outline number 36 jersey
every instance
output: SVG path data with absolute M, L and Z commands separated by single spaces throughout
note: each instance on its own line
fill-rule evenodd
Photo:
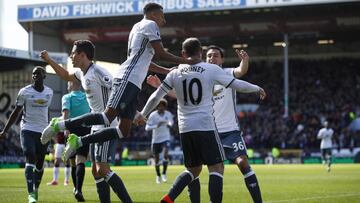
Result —
M 213 107 L 214 103 L 213 96 L 213 88 L 215 84 L 220 84 L 227 87 L 232 83 L 235 78 L 231 75 L 227 74 L 217 65 L 202 62 L 194 65 L 181 64 L 178 68 L 171 71 L 166 77 L 163 82 L 162 88 L 167 92 L 174 88 L 176 93 L 178 106 L 178 121 L 180 134 L 191 131 L 206 131 L 215 130 L 215 125 L 213 113 L 214 112 Z

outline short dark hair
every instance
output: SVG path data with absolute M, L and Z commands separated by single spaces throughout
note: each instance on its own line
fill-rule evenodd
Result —
M 149 12 L 156 10 L 162 10 L 163 8 L 160 4 L 154 3 L 148 3 L 144 6 L 143 11 L 143 13 L 146 14 Z
M 221 56 L 221 58 L 223 58 L 225 54 L 223 53 L 225 53 L 224 49 L 216 45 L 211 45 L 207 48 L 207 52 L 206 50 L 207 53 L 210 49 L 214 49 L 219 51 Z
M 75 51 L 79 53 L 82 52 L 84 52 L 89 60 L 93 60 L 95 53 L 95 46 L 91 41 L 87 40 L 77 40 L 72 44 L 77 46 Z
M 193 38 L 188 38 L 183 42 L 182 47 L 183 51 L 185 51 L 188 56 L 192 56 L 196 55 L 200 50 L 201 52 L 201 41 L 200 43 L 199 39 L 195 38 L 191 37 Z
M 166 108 L 168 104 L 168 103 L 166 99 L 161 99 L 158 105 L 162 105 L 161 104 L 165 106 Z
M 40 66 L 36 66 L 34 67 L 32 72 L 36 71 L 35 70 L 39 69 L 45 73 L 46 73 L 46 71 L 44 67 Z

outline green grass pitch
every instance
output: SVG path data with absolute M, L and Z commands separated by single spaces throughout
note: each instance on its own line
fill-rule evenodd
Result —
M 316 164 L 314 165 L 253 165 L 253 168 L 256 173 L 260 183 L 264 202 L 269 203 L 296 202 L 306 202 L 337 203 L 342 202 L 351 203 L 360 202 L 360 164 L 334 164 L 331 173 L 327 172 L 325 166 Z M 168 183 L 163 183 L 158 186 L 155 182 L 155 172 L 153 167 L 147 166 L 129 167 L 114 167 L 113 170 L 121 176 L 134 202 L 139 203 L 146 202 L 148 203 L 159 202 L 160 198 L 169 190 L 176 176 L 184 169 L 183 166 L 169 166 L 168 175 Z M 0 202 L 27 202 L 27 197 L 24 174 L 24 169 L 0 169 Z M 226 165 L 224 179 L 223 202 L 227 203 L 240 202 L 251 202 L 251 198 L 244 184 L 242 176 L 235 165 Z M 39 202 L 75 202 L 72 192 L 73 186 L 66 187 L 61 184 L 57 186 L 46 186 L 46 182 L 50 181 L 52 177 L 52 168 L 46 168 L 45 171 L 39 194 Z M 87 202 L 98 202 L 95 184 L 91 174 L 90 168 L 87 168 L 83 191 L 85 197 Z M 202 202 L 209 202 L 209 198 L 207 193 L 208 173 L 205 167 L 201 176 L 201 194 Z M 185 189 L 175 202 L 189 202 Z M 120 202 L 112 191 L 111 197 L 113 202 Z M 63 170 L 60 171 L 60 183 L 63 181 Z

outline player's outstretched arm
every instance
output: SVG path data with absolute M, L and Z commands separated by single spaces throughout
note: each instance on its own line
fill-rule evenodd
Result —
M 66 70 L 50 58 L 47 51 L 45 50 L 44 50 L 40 52 L 40 56 L 44 61 L 50 65 L 59 77 L 66 81 L 75 81 L 76 79 L 76 77 L 72 74 L 71 74 Z
M 147 78 L 147 84 L 148 84 L 153 87 L 156 88 L 158 88 L 161 84 L 161 82 L 157 75 L 149 75 Z M 170 90 L 172 91 L 169 91 L 167 95 L 171 97 L 176 99 L 176 94 L 174 90 Z
M 22 112 L 23 107 L 21 106 L 16 106 L 5 125 L 4 129 L 0 132 L 0 138 L 5 138 L 7 137 L 7 133 L 10 127 L 14 124 L 17 119 L 18 115 Z
M 168 68 L 166 68 L 157 64 L 153 62 L 152 61 L 149 67 L 149 71 L 151 71 L 155 73 L 162 74 L 166 75 L 168 73 L 172 70 Z
M 255 92 L 259 93 L 259 96 L 261 100 L 265 99 L 266 95 L 265 91 L 260 87 L 256 85 L 252 84 L 242 80 L 234 79 L 232 83 L 228 86 L 231 88 L 235 89 L 240 92 L 245 93 L 251 93 Z
M 161 41 L 154 41 L 156 42 L 152 42 L 151 44 L 155 51 L 155 55 L 161 59 L 166 61 L 171 62 L 178 64 L 195 64 L 201 62 L 201 61 L 202 60 L 193 58 L 189 59 L 176 56 L 170 53 L 165 50 Z
M 234 69 L 234 76 L 237 78 L 239 78 L 243 76 L 247 73 L 249 65 L 249 57 L 246 51 L 237 49 L 234 51 L 236 52 L 238 57 L 241 61 L 238 67 Z
M 141 113 L 144 117 L 147 117 L 150 113 L 160 102 L 161 98 L 162 98 L 167 94 L 160 86 L 149 98 L 144 107 Z

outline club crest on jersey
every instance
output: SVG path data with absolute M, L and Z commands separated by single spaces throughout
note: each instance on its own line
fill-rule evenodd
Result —
M 110 82 L 110 78 L 108 76 L 104 76 L 103 79 L 103 81 L 107 83 Z
M 223 88 L 218 88 L 220 89 L 214 89 L 213 92 L 213 96 L 218 96 L 222 91 L 223 93 Z
M 87 86 L 90 85 L 90 81 L 91 80 L 87 79 L 86 78 L 85 83 Z
M 41 105 L 46 104 L 48 100 L 40 99 L 38 99 L 33 102 L 36 104 L 37 104 Z

